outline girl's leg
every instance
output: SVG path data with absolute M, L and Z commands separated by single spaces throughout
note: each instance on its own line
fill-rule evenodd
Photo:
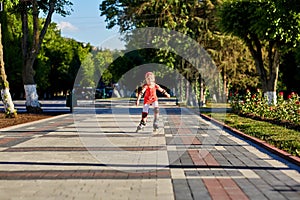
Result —
M 159 108 L 158 101 L 156 101 L 153 103 L 154 109 L 154 117 L 153 126 L 155 129 L 158 128 L 159 113 Z
M 146 125 L 149 108 L 149 105 L 148 104 L 144 104 L 142 114 L 142 118 L 137 128 L 136 132 L 138 132 L 138 131 L 143 129 Z
M 147 104 L 144 104 L 142 114 L 142 118 L 140 124 L 140 125 L 144 125 L 145 127 L 147 120 L 148 113 L 149 111 L 149 106 L 151 105 Z

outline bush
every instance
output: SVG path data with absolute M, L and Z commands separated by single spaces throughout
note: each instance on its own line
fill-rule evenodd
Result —
M 291 93 L 285 101 L 284 96 L 282 92 L 279 92 L 277 98 L 277 103 L 274 105 L 269 105 L 267 98 L 263 97 L 262 92 L 259 90 L 253 94 L 248 90 L 244 96 L 240 96 L 237 92 L 232 98 L 231 105 L 233 112 L 240 114 L 246 115 L 257 116 L 263 119 L 268 119 L 277 121 L 282 122 L 286 122 L 291 123 L 296 125 L 300 125 L 300 107 L 299 96 L 295 93 Z

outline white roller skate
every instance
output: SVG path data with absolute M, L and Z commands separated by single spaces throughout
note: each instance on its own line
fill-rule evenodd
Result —
M 139 130 L 143 130 L 146 125 L 147 124 L 143 121 L 141 121 L 139 125 L 137 127 L 136 132 L 141 131 Z
M 154 121 L 153 126 L 153 132 L 156 132 L 159 128 L 158 121 Z

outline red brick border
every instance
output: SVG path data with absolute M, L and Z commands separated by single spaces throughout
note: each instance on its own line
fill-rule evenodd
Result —
M 171 175 L 170 170 L 166 169 L 150 171 L 147 172 L 143 171 L 134 171 L 132 170 L 128 172 L 124 171 L 112 170 L 50 170 L 28 171 L 0 171 L 0 180 L 26 180 L 49 179 L 125 179 L 159 179 L 157 178 L 164 179 L 170 179 Z

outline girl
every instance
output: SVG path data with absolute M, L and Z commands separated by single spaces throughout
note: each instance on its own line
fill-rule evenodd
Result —
M 142 118 L 137 128 L 137 132 L 142 129 L 146 126 L 147 118 L 149 110 L 150 105 L 153 105 L 154 109 L 154 116 L 153 127 L 155 132 L 158 128 L 159 107 L 158 102 L 158 98 L 156 94 L 156 89 L 170 99 L 170 95 L 163 89 L 157 84 L 155 82 L 155 77 L 153 73 L 148 71 L 145 75 L 146 84 L 144 84 L 141 91 L 138 95 L 137 98 L 136 103 L 137 107 L 141 98 L 144 94 L 144 102 L 142 114 Z

